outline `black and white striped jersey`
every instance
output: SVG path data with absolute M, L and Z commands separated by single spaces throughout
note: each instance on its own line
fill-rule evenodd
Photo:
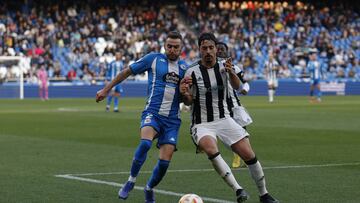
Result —
M 196 124 L 215 121 L 223 118 L 230 117 L 230 114 L 227 107 L 227 103 L 226 99 L 228 96 L 228 83 L 229 77 L 226 71 L 223 63 L 217 63 L 211 68 L 207 68 L 201 65 L 199 61 L 190 66 L 186 72 L 185 76 L 191 76 L 193 85 L 191 86 L 193 98 L 192 111 L 192 125 Z
M 227 102 L 228 109 L 230 113 L 230 116 L 233 117 L 233 110 L 232 112 L 233 107 L 240 106 L 241 106 L 238 91 L 233 89 L 230 83 L 230 81 L 228 81 L 228 96 L 226 100 Z M 246 81 L 244 79 L 244 73 L 239 66 L 235 65 L 233 67 L 235 72 L 239 78 L 242 84 L 246 83 Z M 218 59 L 220 62 L 218 63 L 225 63 L 226 59 L 218 58 Z
M 270 60 L 269 60 L 265 62 L 265 67 L 266 75 L 265 75 L 267 80 L 276 80 L 277 78 L 278 71 L 277 67 L 279 66 L 279 63 L 274 59 Z
M 239 97 L 238 90 L 233 89 L 229 81 L 228 86 L 229 90 L 228 91 L 229 93 L 227 99 L 227 103 L 228 109 L 230 113 L 230 116 L 233 117 L 233 110 L 232 112 L 233 107 L 240 106 L 241 106 L 240 100 Z M 234 68 L 237 75 L 243 84 L 246 82 L 243 77 L 244 77 L 244 73 L 238 66 L 234 65 Z

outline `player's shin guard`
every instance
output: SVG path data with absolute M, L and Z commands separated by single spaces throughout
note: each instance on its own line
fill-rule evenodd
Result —
M 209 159 L 212 163 L 214 168 L 217 172 L 231 188 L 235 191 L 238 189 L 242 189 L 242 188 L 237 182 L 230 168 L 227 164 L 223 159 L 219 152 L 209 157 Z
M 152 189 L 153 188 L 160 183 L 160 182 L 165 175 L 170 163 L 170 161 L 164 160 L 159 159 L 156 166 L 155 167 L 153 171 L 152 175 L 147 184 L 148 187 Z
M 147 155 L 147 153 L 151 147 L 152 143 L 152 141 L 151 140 L 141 139 L 140 143 L 137 148 L 135 152 L 135 153 L 131 168 L 131 174 L 130 172 L 131 177 L 135 178 L 138 174 L 142 166 L 146 159 Z
M 268 193 L 266 187 L 265 179 L 262 167 L 260 163 L 257 159 L 256 157 L 252 159 L 244 162 L 248 165 L 249 171 L 258 189 L 260 196 L 265 194 Z

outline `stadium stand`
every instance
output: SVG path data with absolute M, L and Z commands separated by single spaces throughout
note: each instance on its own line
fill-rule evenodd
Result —
M 161 51 L 166 31 L 177 29 L 183 34 L 185 47 L 182 56 L 190 63 L 197 59 L 198 53 L 196 42 L 196 35 L 202 32 L 210 31 L 215 33 L 217 37 L 229 45 L 234 62 L 243 67 L 249 80 L 264 79 L 264 64 L 267 59 L 269 50 L 274 52 L 281 66 L 280 77 L 297 79 L 307 77 L 306 64 L 308 59 L 307 53 L 310 48 L 317 48 L 320 60 L 324 63 L 325 76 L 326 80 L 339 80 L 343 79 L 360 80 L 360 19 L 358 10 L 326 5 L 296 2 L 262 2 L 248 1 L 244 2 L 202 1 L 191 1 L 150 2 L 135 1 L 131 5 L 126 1 L 23 1 L 16 0 L 3 2 L 0 6 L 0 56 L 31 56 L 31 69 L 25 76 L 25 81 L 31 82 L 36 81 L 36 74 L 37 64 L 45 64 L 50 79 L 64 81 L 69 73 L 75 71 L 76 80 L 82 80 L 103 79 L 107 65 L 113 58 L 116 51 L 123 51 L 125 63 L 130 63 L 136 60 L 141 56 L 152 51 Z M 4 80 L 9 81 L 16 77 L 16 71 L 5 70 L 0 67 Z

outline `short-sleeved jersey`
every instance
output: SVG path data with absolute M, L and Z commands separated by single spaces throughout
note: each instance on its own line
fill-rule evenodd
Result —
M 321 78 L 322 73 L 321 66 L 320 62 L 318 61 L 309 61 L 307 65 L 307 68 L 310 74 L 311 79 L 316 80 L 320 80 Z
M 121 61 L 117 61 L 115 60 L 113 61 L 108 65 L 106 73 L 106 80 L 109 80 L 110 81 L 114 79 L 117 75 L 118 74 L 123 70 L 124 66 L 123 62 Z
M 269 80 L 276 80 L 277 78 L 278 69 L 276 68 L 280 65 L 279 64 L 274 58 L 272 61 L 269 60 L 265 62 L 266 74 L 266 79 Z
M 229 88 L 228 92 L 228 96 L 227 101 L 228 109 L 230 112 L 230 116 L 233 117 L 233 112 L 232 108 L 237 106 L 241 106 L 241 105 L 238 92 L 237 90 L 233 89 L 230 83 L 230 81 L 228 81 L 228 88 Z M 236 65 L 234 65 L 234 70 L 237 75 L 242 83 L 243 85 L 246 81 L 244 79 L 244 72 Z
M 232 108 L 236 106 L 241 106 L 240 100 L 237 92 L 238 91 L 233 89 L 230 83 L 230 81 L 228 81 L 228 88 L 227 103 L 228 109 L 230 112 L 231 117 L 233 113 L 232 111 Z M 240 80 L 243 84 L 247 81 L 244 80 L 244 73 L 239 66 L 235 65 L 233 65 L 233 68 Z M 227 59 L 218 58 L 219 63 L 225 63 L 225 60 Z
M 186 63 L 182 60 L 175 61 L 175 62 L 168 60 L 166 55 L 159 53 L 150 53 L 129 66 L 134 75 L 144 73 L 146 70 L 148 73 L 148 96 L 145 108 L 146 111 L 163 116 L 170 118 L 180 118 L 179 107 L 180 93 L 179 88 L 180 80 L 184 77 L 187 67 Z
M 226 102 L 228 87 L 228 74 L 225 69 L 223 63 L 217 63 L 210 69 L 203 66 L 198 62 L 188 67 L 190 68 L 186 71 L 186 76 L 192 77 L 192 93 L 193 97 L 192 112 L 192 125 L 196 124 L 210 122 L 224 118 L 230 117 Z

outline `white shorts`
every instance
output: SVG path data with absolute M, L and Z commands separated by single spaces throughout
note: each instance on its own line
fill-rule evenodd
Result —
M 268 86 L 271 86 L 278 87 L 278 80 L 275 78 L 271 78 L 273 79 L 268 79 L 267 82 L 268 82 Z
M 233 114 L 233 118 L 237 124 L 238 122 L 238 124 L 243 127 L 247 126 L 253 122 L 253 121 L 249 114 L 245 108 L 246 107 L 240 106 L 236 106 L 232 108 Z
M 192 134 L 192 139 L 197 146 L 202 137 L 206 136 L 210 136 L 217 140 L 217 136 L 227 147 L 231 147 L 231 145 L 248 136 L 249 136 L 248 132 L 238 124 L 231 118 L 225 118 L 223 119 L 211 122 L 202 123 L 194 125 L 191 130 Z

